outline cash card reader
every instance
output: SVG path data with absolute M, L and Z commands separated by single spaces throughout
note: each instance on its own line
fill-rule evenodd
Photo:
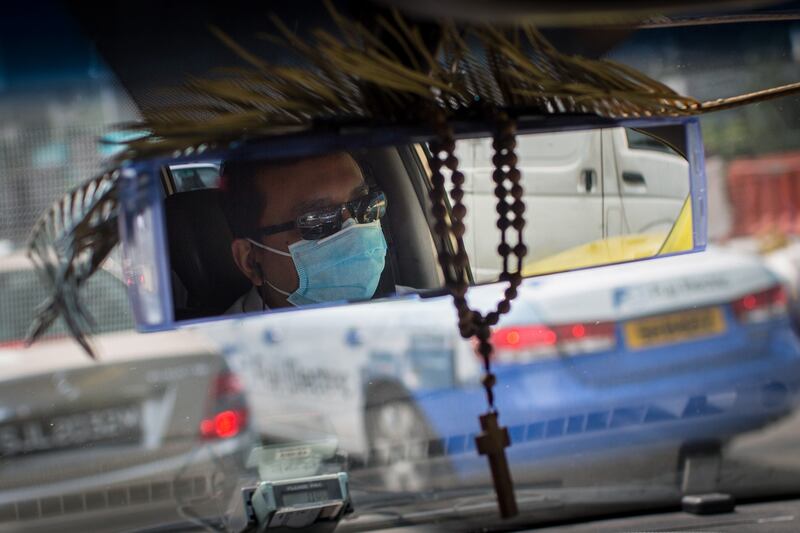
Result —
M 257 486 L 243 489 L 244 504 L 249 526 L 244 531 L 278 533 L 299 530 L 316 533 L 331 533 L 343 516 L 352 511 L 348 485 L 348 475 L 342 471 L 338 473 L 275 481 L 262 481 Z

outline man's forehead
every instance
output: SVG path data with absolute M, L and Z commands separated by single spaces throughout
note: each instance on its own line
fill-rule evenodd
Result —
M 310 210 L 327 207 L 333 203 L 346 201 L 365 194 L 368 192 L 368 188 L 363 181 L 348 190 L 341 190 L 342 195 L 338 197 L 327 195 L 322 192 L 317 195 L 310 195 L 298 202 L 293 207 L 293 214 L 298 215 Z
M 257 172 L 258 187 L 266 196 L 266 202 L 274 207 L 279 203 L 293 211 L 322 207 L 333 201 L 344 201 L 366 188 L 360 168 L 353 158 L 348 153 L 336 153 L 265 165 Z M 276 202 L 275 194 L 281 195 L 280 199 Z
M 299 158 L 295 158 L 271 161 L 265 161 L 258 171 L 258 175 L 282 174 L 289 173 L 300 172 L 304 175 L 311 175 L 322 172 L 324 169 L 337 168 L 341 170 L 360 174 L 360 170 L 354 158 L 348 152 L 339 152 L 337 153 L 323 154 Z
M 278 185 L 291 185 L 295 182 L 313 183 L 318 186 L 332 185 L 336 186 L 343 182 L 348 182 L 354 178 L 363 179 L 360 169 L 354 159 L 348 153 L 335 153 L 282 162 L 266 163 L 255 174 L 260 183 L 270 187 Z

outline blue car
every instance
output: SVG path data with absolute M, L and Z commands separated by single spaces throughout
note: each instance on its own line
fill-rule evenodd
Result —
M 535 466 L 554 459 L 635 446 L 680 448 L 701 441 L 722 446 L 738 434 L 761 427 L 792 411 L 800 378 L 800 344 L 790 325 L 785 291 L 757 257 L 712 248 L 703 254 L 670 258 L 647 265 L 632 264 L 530 280 L 508 318 L 495 331 L 496 373 L 501 386 L 496 400 L 511 436 L 510 456 L 522 475 L 535 475 Z M 484 391 L 477 384 L 446 390 L 421 392 L 414 397 L 434 431 L 442 439 L 441 450 L 464 472 L 481 470 L 482 462 L 473 460 L 475 429 L 452 416 L 453 410 L 478 414 L 484 407 Z

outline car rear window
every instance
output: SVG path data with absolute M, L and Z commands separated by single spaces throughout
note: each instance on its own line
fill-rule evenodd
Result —
M 170 168 L 174 181 L 176 193 L 193 190 L 218 187 L 219 171 L 215 166 L 198 166 L 193 167 L 181 168 Z

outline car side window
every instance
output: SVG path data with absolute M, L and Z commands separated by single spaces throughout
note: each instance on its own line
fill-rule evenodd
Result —
M 170 168 L 174 184 L 174 192 L 177 193 L 208 188 L 212 188 L 217 186 L 219 177 L 219 170 L 211 166 L 196 166 L 184 168 Z
M 179 192 L 204 188 L 204 185 L 197 172 L 195 169 L 177 169 L 172 171 L 176 189 Z
M 680 156 L 677 152 L 668 145 L 646 134 L 631 128 L 626 128 L 625 131 L 628 147 L 633 150 L 647 150 L 664 153 L 672 154 Z
M 199 167 L 196 171 L 198 177 L 202 183 L 204 187 L 209 188 L 218 186 L 219 176 L 219 170 L 214 167 Z

